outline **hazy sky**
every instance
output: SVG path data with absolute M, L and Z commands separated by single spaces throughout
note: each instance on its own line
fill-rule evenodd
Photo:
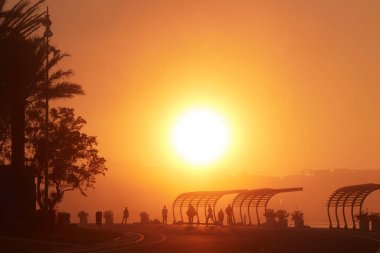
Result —
M 324 168 L 380 169 L 380 85 L 380 32 L 380 1 L 363 0 L 267 1 L 241 0 L 220 1 L 202 0 L 90 0 L 48 0 L 51 14 L 54 44 L 73 55 L 64 65 L 75 70 L 76 74 L 73 80 L 82 84 L 88 95 L 61 103 L 75 107 L 77 113 L 88 121 L 87 132 L 98 137 L 100 150 L 107 160 L 110 171 L 107 177 L 101 178 L 95 195 L 110 194 L 117 188 L 118 196 L 125 196 L 138 189 L 147 193 L 159 189 L 168 200 L 182 189 L 193 190 L 207 187 L 207 183 L 192 184 L 191 180 L 220 173 L 275 174 L 286 175 L 302 169 Z M 195 105 L 208 105 L 224 116 L 231 125 L 233 138 L 227 154 L 207 172 L 192 172 L 174 153 L 170 145 L 169 136 L 173 122 L 182 112 Z M 174 181 L 183 187 L 179 190 L 166 188 Z

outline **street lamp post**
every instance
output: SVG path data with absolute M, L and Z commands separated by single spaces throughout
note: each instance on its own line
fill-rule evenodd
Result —
M 49 43 L 49 39 L 53 34 L 50 28 L 52 23 L 49 16 L 49 11 L 47 6 L 46 16 L 42 23 L 45 28 L 44 36 L 46 48 L 46 53 L 45 86 L 45 141 L 44 174 L 45 178 L 44 201 L 45 211 L 48 215 L 48 198 L 49 190 L 48 192 L 49 183 L 48 166 L 49 152 L 48 150 L 49 142 L 48 138 L 49 134 L 49 130 L 48 126 L 49 122 L 49 52 L 50 48 Z

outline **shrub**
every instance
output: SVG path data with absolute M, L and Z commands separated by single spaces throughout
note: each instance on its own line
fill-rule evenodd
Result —
M 364 221 L 369 219 L 369 213 L 367 211 L 363 212 L 365 211 L 361 211 L 361 212 L 355 215 L 356 220 L 360 221 Z
M 275 214 L 276 214 L 276 218 L 278 219 L 278 222 L 282 222 L 286 220 L 287 220 L 287 218 L 289 215 L 287 211 L 282 209 L 278 210 L 277 210 Z
M 359 222 L 359 229 L 362 231 L 369 231 L 369 224 L 370 218 L 369 220 L 369 215 L 368 211 L 363 212 L 362 210 L 361 212 L 355 215 L 355 217 Z
M 376 232 L 380 232 L 380 214 L 378 213 L 371 213 L 371 215 L 369 215 L 370 223 L 371 221 L 371 230 Z
M 303 220 L 304 216 L 304 213 L 303 212 L 299 210 L 295 210 L 291 215 L 293 221 L 299 220 Z
M 161 223 L 157 218 L 155 219 L 150 223 L 155 224 L 161 224 Z
M 56 219 L 56 223 L 58 228 L 63 228 L 69 226 L 70 222 L 70 217 L 71 217 L 70 213 L 64 212 L 58 212 L 57 215 Z
M 299 210 L 295 210 L 291 215 L 292 219 L 294 222 L 296 228 L 303 228 L 304 226 L 304 214 L 303 212 Z
M 278 210 L 277 210 L 275 214 L 276 214 L 277 222 L 276 226 L 283 228 L 287 228 L 288 226 L 288 221 L 287 219 L 289 215 L 287 211 L 282 209 Z
M 274 224 L 275 222 L 276 215 L 274 210 L 272 209 L 266 209 L 266 213 L 265 211 L 264 215 L 268 224 Z

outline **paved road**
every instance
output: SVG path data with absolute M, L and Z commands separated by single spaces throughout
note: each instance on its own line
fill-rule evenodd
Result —
M 296 252 L 305 253 L 312 253 L 316 252 L 325 253 L 351 253 L 374 253 L 378 251 L 380 247 L 380 241 L 373 238 L 380 238 L 379 234 L 371 234 L 372 238 L 365 234 L 359 233 L 334 231 L 318 229 L 310 229 L 300 230 L 290 229 L 286 230 L 241 228 L 208 228 L 202 227 L 190 230 L 185 227 L 173 226 L 165 230 L 161 228 L 157 228 L 149 230 L 141 230 L 145 237 L 142 241 L 137 244 L 118 249 L 114 248 L 107 250 L 101 251 L 101 253 L 109 252 L 120 253 L 129 252 L 133 253 L 158 252 L 201 253 L 211 253 L 215 252 L 222 253 L 226 252 L 237 253 L 292 253 Z

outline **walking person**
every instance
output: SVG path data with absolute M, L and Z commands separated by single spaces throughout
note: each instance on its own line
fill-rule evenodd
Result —
M 127 224 L 127 220 L 129 216 L 129 212 L 127 207 L 126 206 L 123 212 L 123 215 L 122 224 Z
M 194 217 L 196 214 L 196 212 L 194 206 L 191 204 L 190 203 L 186 214 L 188 215 L 189 221 L 189 227 L 192 228 L 193 226 L 193 221 Z
M 162 210 L 162 217 L 163 221 L 161 222 L 163 222 L 163 226 L 166 227 L 167 227 L 167 223 L 168 209 L 167 210 L 166 206 L 165 204 Z
M 215 223 L 214 217 L 213 215 L 213 211 L 211 207 L 211 205 L 209 205 L 208 208 L 207 213 L 206 226 L 208 226 L 208 221 L 210 218 L 214 225 Z
M 224 218 L 224 213 L 222 209 L 220 209 L 220 211 L 218 213 L 218 224 L 221 226 L 223 226 Z

